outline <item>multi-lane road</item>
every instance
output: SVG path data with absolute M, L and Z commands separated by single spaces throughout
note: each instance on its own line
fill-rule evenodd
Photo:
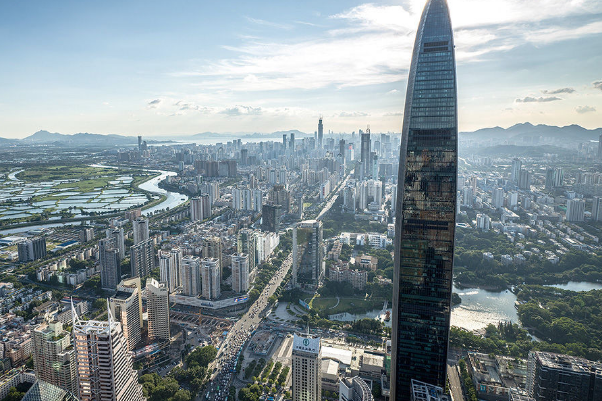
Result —
M 283 261 L 281 266 L 266 286 L 261 294 L 248 310 L 231 328 L 223 342 L 214 361 L 209 366 L 211 374 L 211 379 L 208 387 L 205 391 L 202 398 L 206 400 L 217 401 L 222 401 L 226 399 L 232 379 L 235 374 L 236 363 L 244 345 L 264 318 L 266 309 L 269 307 L 268 298 L 273 295 L 290 269 L 292 264 L 292 253 Z

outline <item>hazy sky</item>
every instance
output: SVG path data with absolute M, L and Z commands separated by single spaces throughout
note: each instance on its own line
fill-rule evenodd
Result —
M 351 132 L 370 124 L 373 132 L 400 131 L 408 70 L 416 28 L 425 0 L 405 0 L 368 3 L 338 0 L 320 1 L 106 1 L 0 1 L 0 137 L 23 137 L 41 129 L 64 133 L 89 132 L 134 135 L 191 134 L 201 132 L 266 132 L 291 129 L 313 132 L 322 113 L 326 130 Z M 524 121 L 556 125 L 579 124 L 589 128 L 602 127 L 602 0 L 448 0 L 455 32 L 461 131 L 499 125 L 506 127 Z

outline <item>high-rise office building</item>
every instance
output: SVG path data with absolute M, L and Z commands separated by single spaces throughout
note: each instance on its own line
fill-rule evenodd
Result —
M 560 400 L 567 401 L 595 401 L 602 400 L 602 364 L 581 358 L 565 355 L 537 351 L 529 353 L 527 368 L 526 390 L 528 395 L 536 401 Z
M 317 289 L 324 274 L 323 261 L 324 257 L 323 244 L 323 222 L 316 220 L 309 220 L 297 223 L 293 229 L 293 266 L 292 279 L 293 287 L 303 286 L 308 288 Z
M 321 400 L 321 392 L 322 388 L 321 381 L 321 346 L 319 337 L 303 336 L 295 334 L 293 339 L 292 360 L 292 387 L 292 401 L 317 401 Z
M 372 166 L 371 159 L 371 145 L 370 130 L 368 129 L 366 133 L 361 132 L 361 154 L 360 154 L 363 171 L 362 178 L 366 178 L 372 174 L 370 174 Z
M 447 354 L 450 325 L 453 259 L 456 206 L 457 146 L 457 93 L 453 33 L 446 0 L 428 0 L 419 23 L 409 76 L 406 98 L 399 163 L 394 273 L 391 380 L 391 400 L 411 400 L 411 379 L 445 388 Z
M 323 120 L 322 116 L 320 116 L 318 125 L 317 138 L 317 147 L 320 149 L 324 148 L 323 147 Z
M 286 151 L 287 147 L 287 136 L 288 135 L 284 134 L 282 136 L 282 145 L 283 151 Z
M 182 257 L 182 252 L 179 247 L 175 247 L 168 252 L 159 250 L 160 281 L 168 283 L 169 292 L 174 292 L 181 285 L 180 272 Z
M 33 350 L 34 368 L 37 379 L 49 383 L 77 395 L 76 355 L 71 343 L 71 334 L 67 331 L 63 329 L 62 323 L 55 321 L 48 323 L 44 323 L 37 327 L 33 332 Z
M 249 288 L 249 258 L 247 254 L 233 254 L 231 257 L 232 281 L 232 290 L 239 293 L 246 293 Z
M 280 226 L 281 206 L 279 205 L 269 203 L 262 206 L 262 220 L 261 229 L 264 231 L 277 232 L 280 230 Z
M 219 260 L 215 258 L 204 258 L 201 262 L 202 293 L 203 297 L 207 299 L 215 299 L 219 298 L 221 294 L 220 281 Z
M 135 245 L 141 242 L 149 239 L 149 220 L 141 218 L 138 218 L 132 222 L 133 228 L 133 241 L 134 245 Z
M 130 253 L 131 277 L 147 277 L 155 267 L 154 250 L 154 243 L 153 239 L 148 239 L 131 246 Z
M 17 249 L 19 262 L 24 262 L 33 261 L 37 260 L 46 256 L 46 239 L 43 237 L 36 237 L 18 243 Z
M 201 293 L 201 280 L 200 269 L 201 261 L 198 257 L 186 255 L 182 258 L 180 272 L 180 276 L 182 288 L 182 294 L 187 296 L 196 297 Z
M 291 154 L 294 155 L 295 149 L 295 134 L 293 133 L 290 134 L 290 139 L 289 146 Z
M 522 170 L 522 162 L 519 158 L 514 158 L 512 162 L 511 169 L 511 179 L 514 183 L 518 183 L 520 171 Z
M 159 282 L 154 279 L 150 278 L 146 284 L 147 303 L 148 323 L 148 335 L 150 340 L 161 340 L 170 341 L 170 336 L 169 300 L 169 293 L 167 283 L 163 282 Z
M 121 282 L 117 288 L 117 292 L 109 300 L 109 307 L 114 318 L 121 323 L 123 334 L 127 342 L 129 351 L 134 350 L 140 342 L 142 338 L 141 334 L 143 325 L 141 303 L 141 295 L 139 289 L 135 285 L 128 286 Z M 123 286 L 128 287 L 127 290 L 122 289 Z
M 602 161 L 602 133 L 599 137 L 598 150 L 598 159 L 601 159 Z
M 120 252 L 116 245 L 116 239 L 112 237 L 102 239 L 98 242 L 99 250 L 99 259 L 101 270 L 101 288 L 103 289 L 112 291 L 116 289 L 117 284 L 121 281 L 121 263 Z
M 108 314 L 108 321 L 81 321 L 73 310 L 74 322 L 73 328 L 74 346 L 76 352 L 79 399 L 83 401 L 144 401 L 142 387 L 138 382 L 137 372 L 133 368 L 125 337 L 123 336 L 121 324 L 114 320 L 109 309 Z

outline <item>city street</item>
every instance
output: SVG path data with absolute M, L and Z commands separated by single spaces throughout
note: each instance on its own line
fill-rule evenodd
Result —
M 219 401 L 223 400 L 228 396 L 228 392 L 234 373 L 237 361 L 243 346 L 251 336 L 253 332 L 265 317 L 265 309 L 269 307 L 268 300 L 279 286 L 291 267 L 292 263 L 292 254 L 291 252 L 283 262 L 280 268 L 264 289 L 260 296 L 244 315 L 232 326 L 220 348 L 215 360 L 208 366 L 211 373 L 211 379 L 202 399 L 214 401 Z

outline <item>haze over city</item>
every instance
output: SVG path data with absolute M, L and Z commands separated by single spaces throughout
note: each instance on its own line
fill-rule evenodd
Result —
M 86 3 L 76 2 L 3 2 L 0 6 L 0 121 L 0 137 L 12 138 L 25 137 L 41 129 L 68 134 L 83 132 L 134 135 L 168 135 L 207 132 L 268 132 L 293 129 L 313 133 L 317 117 L 322 114 L 329 130 L 348 133 L 369 124 L 378 132 L 400 132 L 407 75 L 417 23 L 423 6 L 423 0 L 368 3 L 353 1 L 319 2 L 179 2 L 175 4 L 155 1 Z M 602 45 L 601 1 L 449 0 L 456 41 L 459 90 L 459 129 L 464 132 L 497 125 L 505 127 L 528 121 L 534 124 L 599 126 L 602 98 L 601 49 Z
M 602 3 L 598 0 L 444 0 L 261 2 L 115 2 L 2 2 L 0 8 L 0 401 L 602 401 L 602 79 Z

